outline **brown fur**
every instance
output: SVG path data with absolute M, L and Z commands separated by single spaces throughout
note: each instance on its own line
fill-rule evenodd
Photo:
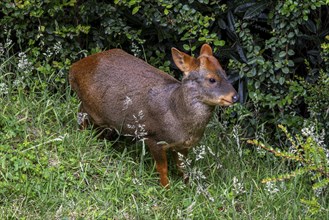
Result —
M 181 82 L 141 60 L 119 49 L 114 49 L 89 56 L 73 64 L 70 70 L 69 78 L 72 89 L 76 91 L 81 101 L 81 112 L 88 114 L 89 120 L 97 126 L 114 129 L 123 135 L 132 136 L 137 139 L 144 138 L 156 163 L 157 170 L 160 174 L 160 181 L 163 186 L 168 186 L 169 182 L 167 175 L 167 162 L 166 149 L 172 150 L 178 167 L 182 164 L 177 154 L 180 153 L 186 156 L 189 148 L 195 146 L 200 140 L 209 121 L 215 106 L 220 105 L 226 106 L 232 104 L 238 100 L 237 93 L 227 80 L 226 75 L 216 58 L 213 57 L 211 47 L 205 43 L 202 48 L 199 58 L 192 57 L 174 48 L 172 50 L 173 60 L 180 70 L 184 72 L 184 76 Z

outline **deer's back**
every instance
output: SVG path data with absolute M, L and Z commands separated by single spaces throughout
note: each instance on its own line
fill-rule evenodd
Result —
M 167 74 L 153 67 L 142 60 L 135 57 L 119 49 L 114 49 L 89 56 L 73 64 L 70 71 L 70 83 L 72 87 L 77 93 L 82 102 L 84 108 L 93 119 L 95 124 L 118 128 L 124 123 L 126 125 L 140 119 L 141 121 L 150 110 L 150 106 L 154 109 L 153 103 L 149 103 L 154 90 L 163 89 L 166 94 L 160 94 L 165 107 L 166 98 L 169 101 L 170 93 L 181 84 L 179 81 Z

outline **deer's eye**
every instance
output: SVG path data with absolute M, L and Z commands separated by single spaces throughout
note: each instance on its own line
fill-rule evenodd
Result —
M 213 84 L 214 83 L 217 81 L 213 78 L 209 78 L 209 82 Z

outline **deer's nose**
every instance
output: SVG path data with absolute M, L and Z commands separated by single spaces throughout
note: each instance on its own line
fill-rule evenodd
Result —
M 239 99 L 239 95 L 237 94 L 233 96 L 232 99 L 233 103 L 236 103 Z

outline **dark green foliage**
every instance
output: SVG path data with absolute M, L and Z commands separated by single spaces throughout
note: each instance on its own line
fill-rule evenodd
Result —
M 115 0 L 114 2 L 93 0 L 83 1 L 72 0 L 60 1 L 23 0 L 19 1 L 3 0 L 0 4 L 1 12 L 0 26 L 4 28 L 0 35 L 2 52 L 0 59 L 4 62 L 22 62 L 18 73 L 1 67 L 2 80 L 16 81 L 17 90 L 40 92 L 46 89 L 55 92 L 63 92 L 67 86 L 67 73 L 71 63 L 89 54 L 115 47 L 121 48 L 168 72 L 174 67 L 171 61 L 170 48 L 174 46 L 183 49 L 188 53 L 194 54 L 202 43 L 210 43 L 214 48 L 216 54 L 238 89 L 245 109 L 237 108 L 238 115 L 246 111 L 257 117 L 243 118 L 249 126 L 247 134 L 254 136 L 257 131 L 257 125 L 265 125 L 265 130 L 269 136 L 276 135 L 282 137 L 274 125 L 281 123 L 295 130 L 300 130 L 304 124 L 304 119 L 314 120 L 313 113 L 317 114 L 318 121 L 328 133 L 328 126 L 321 121 L 326 119 L 324 108 L 327 97 L 327 83 L 323 82 L 328 72 L 328 50 L 323 46 L 329 33 L 328 6 L 325 1 L 304 0 L 294 1 L 237 1 L 191 0 L 187 1 L 165 0 L 152 2 L 137 0 Z M 315 96 L 324 103 L 316 109 Z M 8 58 L 4 53 L 17 55 Z M 179 78 L 179 72 L 174 70 L 174 75 Z M 324 91 L 316 95 L 318 89 Z
M 247 81 L 248 90 L 248 96 L 253 106 L 255 103 L 262 113 L 260 120 L 261 124 L 265 122 L 270 125 L 271 132 L 275 132 L 276 128 L 273 124 L 281 123 L 296 129 L 301 129 L 303 125 L 303 119 L 308 117 L 307 110 L 308 106 L 304 99 L 307 95 L 299 82 L 301 78 L 305 79 L 311 83 L 315 82 L 320 70 L 326 66 L 320 55 L 321 50 L 320 45 L 324 41 L 329 29 L 328 21 L 327 17 L 328 13 L 328 6 L 324 6 L 326 2 L 316 1 L 304 1 L 266 2 L 262 1 L 260 2 L 248 3 L 238 6 L 235 10 L 239 19 L 236 19 L 235 26 L 238 41 L 237 46 L 239 57 L 237 60 L 231 60 L 230 65 L 231 70 L 239 73 L 241 79 Z

